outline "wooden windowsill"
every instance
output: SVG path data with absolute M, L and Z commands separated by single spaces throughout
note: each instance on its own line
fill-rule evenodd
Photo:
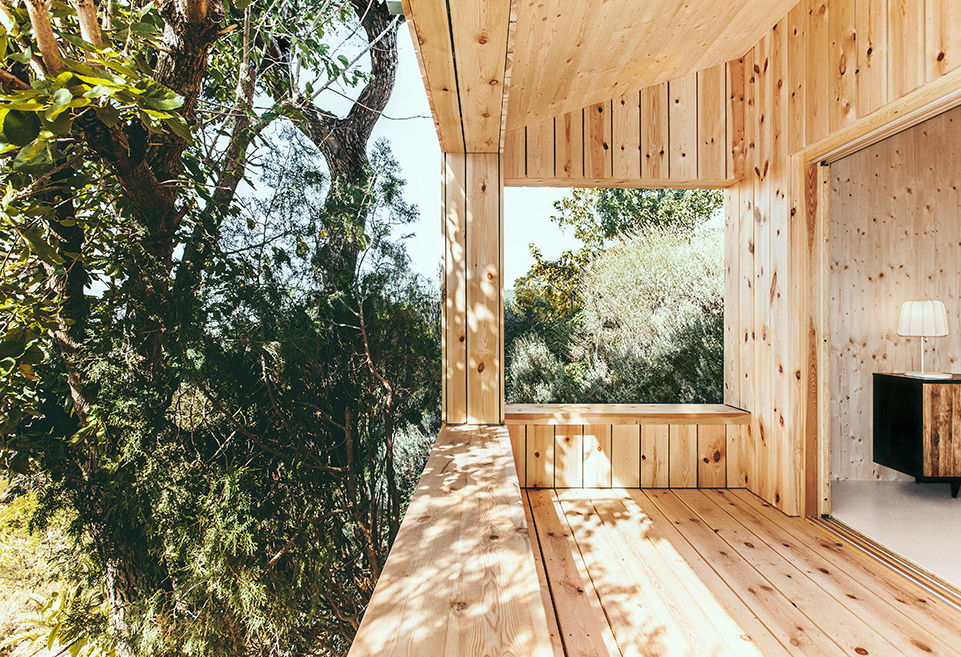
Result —
M 509 424 L 750 424 L 750 412 L 723 404 L 507 404 L 505 408 L 505 423 Z

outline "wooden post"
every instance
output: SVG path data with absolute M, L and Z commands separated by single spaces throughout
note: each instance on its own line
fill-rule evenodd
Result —
M 503 187 L 499 155 L 495 153 L 445 153 L 443 178 L 444 240 L 445 244 L 443 282 L 443 417 L 446 424 L 501 424 L 503 419 L 503 356 L 502 211 Z

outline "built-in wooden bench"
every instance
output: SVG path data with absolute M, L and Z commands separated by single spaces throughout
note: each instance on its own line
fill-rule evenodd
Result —
M 350 650 L 349 657 L 506 655 L 552 657 L 553 651 L 523 501 L 511 457 L 508 434 L 504 426 L 444 428 L 439 434 Z
M 750 413 L 728 405 L 692 404 L 507 404 L 505 416 L 521 486 L 529 488 L 729 488 L 746 487 L 752 476 L 754 452 L 750 431 Z

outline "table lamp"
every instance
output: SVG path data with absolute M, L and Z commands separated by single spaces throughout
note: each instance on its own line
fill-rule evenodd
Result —
M 905 302 L 901 307 L 898 334 L 902 336 L 913 337 L 920 337 L 921 361 L 921 371 L 906 372 L 907 375 L 920 378 L 933 379 L 951 378 L 950 374 L 935 372 L 925 372 L 924 361 L 924 352 L 926 337 L 945 337 L 948 333 L 945 306 L 940 300 L 918 300 Z

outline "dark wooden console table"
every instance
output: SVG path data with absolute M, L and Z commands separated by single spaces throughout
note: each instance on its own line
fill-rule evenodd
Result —
M 931 380 L 900 374 L 877 374 L 873 375 L 874 385 L 874 432 L 873 458 L 876 463 L 915 477 L 918 482 L 950 482 L 952 496 L 957 498 L 961 482 L 961 375 L 954 375 L 949 379 Z

